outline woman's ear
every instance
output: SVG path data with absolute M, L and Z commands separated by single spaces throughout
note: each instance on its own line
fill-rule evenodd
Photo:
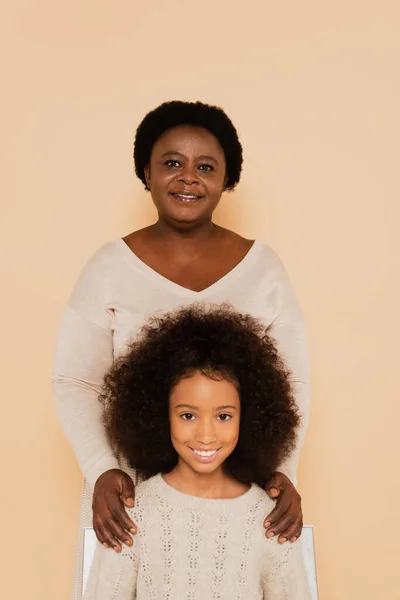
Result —
M 151 178 L 150 175 L 150 166 L 148 165 L 144 168 L 144 172 L 146 183 L 146 187 L 149 191 L 150 189 Z

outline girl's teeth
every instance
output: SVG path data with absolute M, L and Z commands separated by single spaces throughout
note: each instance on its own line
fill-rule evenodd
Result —
M 216 453 L 216 449 L 215 451 L 202 451 L 194 450 L 194 453 L 203 457 L 209 457 L 215 454 Z

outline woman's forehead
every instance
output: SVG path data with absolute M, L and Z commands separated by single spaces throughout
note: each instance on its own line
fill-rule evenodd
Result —
M 212 155 L 216 155 L 217 158 L 225 155 L 216 137 L 206 129 L 202 127 L 187 125 L 180 125 L 168 130 L 160 136 L 153 146 L 153 152 L 162 153 L 169 151 L 175 151 L 183 154 L 195 151 L 199 154 Z

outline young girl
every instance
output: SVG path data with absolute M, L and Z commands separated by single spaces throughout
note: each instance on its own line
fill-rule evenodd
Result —
M 103 396 L 106 431 L 111 441 L 145 480 L 136 487 L 135 507 L 127 510 L 139 529 L 132 546 L 125 546 L 119 555 L 98 543 L 84 598 L 90 600 L 305 600 L 310 598 L 300 543 L 279 544 L 276 538 L 265 538 L 263 518 L 273 507 L 273 502 L 262 488 L 277 466 L 294 447 L 299 418 L 289 381 L 289 374 L 261 323 L 250 316 L 237 313 L 226 306 L 211 310 L 197 306 L 154 319 L 142 331 L 141 336 L 118 361 L 106 377 Z

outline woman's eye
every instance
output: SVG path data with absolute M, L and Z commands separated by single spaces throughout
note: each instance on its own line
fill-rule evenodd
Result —
M 181 418 L 186 421 L 190 421 L 194 419 L 195 418 L 193 414 L 191 413 L 185 413 L 181 415 Z
M 225 414 L 220 414 L 218 418 L 222 421 L 227 421 L 231 419 L 231 415 Z
M 213 166 L 208 164 L 200 164 L 198 168 L 203 171 L 208 172 L 210 172 L 214 170 Z
M 180 163 L 176 160 L 174 160 L 170 159 L 171 160 L 167 160 L 165 163 L 166 166 L 174 168 L 180 167 Z

